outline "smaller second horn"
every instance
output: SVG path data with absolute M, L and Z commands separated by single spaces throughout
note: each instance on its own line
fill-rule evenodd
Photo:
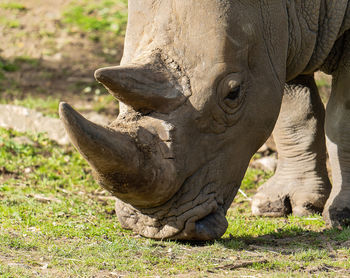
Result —
M 137 111 L 155 111 L 163 113 L 166 113 L 174 109 L 184 102 L 186 98 L 182 92 L 182 88 L 165 69 L 153 69 L 149 66 L 135 65 L 125 66 L 107 67 L 96 70 L 95 75 L 96 80 L 103 84 L 113 96 L 122 102 L 132 107 Z

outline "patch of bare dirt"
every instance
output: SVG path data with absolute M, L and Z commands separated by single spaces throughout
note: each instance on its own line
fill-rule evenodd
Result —
M 16 21 L 20 25 L 14 28 L 0 23 L 0 60 L 18 64 L 20 68 L 12 72 L 6 72 L 6 78 L 2 83 L 0 90 L 2 98 L 21 98 L 29 95 L 46 97 L 50 96 L 88 108 L 90 103 L 96 101 L 93 94 L 87 94 L 83 92 L 85 87 L 100 88 L 93 76 L 94 71 L 100 67 L 119 64 L 122 53 L 123 38 L 116 36 L 113 51 L 108 51 L 114 55 L 107 54 L 102 42 L 91 41 L 85 34 L 65 25 L 63 21 L 63 14 L 72 0 L 17 0 L 16 3 L 22 3 L 27 9 L 23 11 L 8 9 L 0 9 L 0 18 L 7 22 Z M 110 112 L 107 107 L 104 112 Z

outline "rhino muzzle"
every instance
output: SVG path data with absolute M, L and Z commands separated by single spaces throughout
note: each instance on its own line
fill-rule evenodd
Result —
M 177 158 L 173 148 L 173 137 L 174 127 L 165 120 L 147 116 L 150 112 L 159 113 L 168 113 L 180 107 L 186 100 L 191 93 L 188 79 L 184 73 L 173 60 L 160 59 L 158 54 L 151 63 L 102 68 L 95 72 L 96 79 L 106 87 L 111 94 L 128 106 L 132 108 L 134 117 L 121 116 L 107 127 L 102 127 L 87 120 L 66 103 L 61 103 L 59 113 L 72 143 L 93 168 L 94 175 L 99 184 L 117 197 L 116 211 L 122 226 L 149 238 L 164 239 L 208 240 L 220 237 L 225 231 L 227 227 L 225 214 L 232 197 L 226 199 L 217 195 L 218 190 L 211 184 L 206 184 L 206 180 L 200 180 L 205 176 L 201 164 L 195 170 L 185 176 L 181 176 L 179 169 L 185 167 L 182 160 Z

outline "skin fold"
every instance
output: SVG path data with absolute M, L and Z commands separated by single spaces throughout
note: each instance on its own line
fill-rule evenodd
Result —
M 348 89 L 348 49 L 347 37 L 349 8 L 347 1 L 300 1 L 166 0 L 158 1 L 130 0 L 128 22 L 124 53 L 120 66 L 96 70 L 95 76 L 120 102 L 120 115 L 107 127 L 98 126 L 86 120 L 65 102 L 60 105 L 60 115 L 73 144 L 89 163 L 99 184 L 117 197 L 116 212 L 121 225 L 146 237 L 159 239 L 208 240 L 220 238 L 227 228 L 226 213 L 239 188 L 251 157 L 274 131 L 280 158 L 276 175 L 261 188 L 253 200 L 253 213 L 260 215 L 283 215 L 289 213 L 303 215 L 316 211 L 321 212 L 330 193 L 324 214 L 329 224 L 335 225 L 346 223 L 350 217 L 350 190 L 346 190 L 350 181 L 349 141 L 347 136 L 350 104 Z M 325 114 L 313 77 L 313 72 L 320 69 L 335 76 L 331 100 Z M 330 157 L 335 170 L 332 190 L 325 166 L 326 154 L 324 127 L 325 120 Z M 348 196 L 340 200 L 339 195 L 349 191 Z

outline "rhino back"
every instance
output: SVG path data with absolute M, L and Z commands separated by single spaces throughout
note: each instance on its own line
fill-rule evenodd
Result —
M 287 81 L 292 79 L 301 74 L 309 74 L 321 68 L 332 52 L 332 62 L 336 61 L 341 57 L 334 57 L 336 51 L 332 51 L 336 47 L 340 47 L 336 43 L 350 27 L 350 9 L 348 0 L 340 0 L 336 1 L 330 0 L 312 0 L 308 1 L 302 0 L 296 0 L 287 2 L 287 7 L 289 19 L 289 40 L 287 66 Z

